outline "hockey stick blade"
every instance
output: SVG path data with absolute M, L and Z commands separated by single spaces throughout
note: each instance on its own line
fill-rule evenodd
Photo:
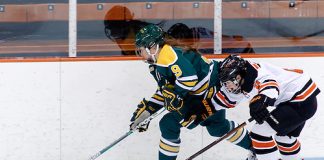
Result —
M 139 126 L 149 123 L 150 121 L 159 115 L 166 110 L 164 109 L 166 108 L 163 108 L 161 109 L 155 113 L 153 114 L 138 125 L 137 125 L 136 129 L 132 130 L 129 131 L 113 142 L 108 146 L 98 152 L 90 157 L 88 160 L 94 160 L 104 153 L 105 152 L 114 146 L 127 137 L 133 133 L 137 130 Z

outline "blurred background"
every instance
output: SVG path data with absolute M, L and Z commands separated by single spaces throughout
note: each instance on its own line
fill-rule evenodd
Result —
M 130 61 L 140 59 L 134 55 L 134 34 L 142 27 L 151 23 L 160 25 L 167 34 L 182 42 L 190 44 L 208 57 L 220 60 L 230 53 L 240 53 L 243 57 L 257 61 L 265 61 L 286 68 L 300 68 L 310 75 L 322 91 L 324 87 L 324 72 L 318 71 L 323 68 L 324 56 L 324 0 L 200 0 L 77 0 L 41 0 L 0 0 L 0 136 L 0 160 L 85 160 L 118 138 L 128 130 L 130 118 L 138 103 L 144 97 L 148 98 L 156 89 L 156 84 L 148 71 L 148 67 L 141 61 Z M 143 134 L 134 134 L 106 153 L 97 160 L 137 160 L 156 159 L 160 134 L 157 119 L 151 122 L 149 131 Z M 301 138 L 305 160 L 323 159 L 324 136 L 324 108 L 319 106 L 317 113 L 306 125 Z M 184 159 L 216 139 L 210 136 L 204 128 L 198 127 L 193 130 L 183 130 L 182 135 L 183 139 L 179 159 Z M 219 159 L 224 160 L 232 160 L 245 159 L 247 152 L 230 144 L 223 142 L 197 158 L 203 160 Z M 249 118 L 247 104 L 227 112 L 228 117 L 240 123 Z M 320 106 L 324 103 L 324 98 L 318 98 Z
M 141 0 L 77 0 L 77 56 L 115 56 L 134 55 L 134 34 L 142 27 L 150 23 L 158 24 L 170 35 L 182 41 L 192 44 L 204 54 L 214 54 L 214 33 L 221 34 L 214 31 L 215 26 L 220 26 L 222 37 L 221 43 L 222 53 L 250 53 L 255 54 L 282 53 L 319 52 L 324 51 L 324 0 L 272 0 L 257 0 L 253 1 L 225 0 L 221 3 L 221 21 L 215 21 L 214 10 L 215 1 L 207 0 L 179 0 L 175 1 L 167 0 L 155 0 L 151 1 Z M 0 57 L 4 58 L 27 57 L 68 57 L 69 25 L 69 0 L 0 0 Z

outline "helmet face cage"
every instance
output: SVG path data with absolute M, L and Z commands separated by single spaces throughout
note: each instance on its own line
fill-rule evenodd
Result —
M 159 26 L 151 24 L 150 24 L 141 29 L 140 30 L 136 35 L 135 43 L 136 49 L 135 53 L 139 56 L 142 56 L 142 54 L 147 54 L 149 58 L 146 61 L 149 63 L 155 63 L 156 59 L 155 54 L 156 54 L 160 44 L 163 44 L 164 40 L 164 34 L 163 30 Z M 151 54 L 150 49 L 155 46 L 156 46 L 156 52 Z M 146 53 L 141 53 L 143 52 L 143 48 L 144 48 Z
M 231 80 L 221 83 L 222 87 L 223 85 L 227 91 L 231 93 L 237 94 L 241 93 L 241 81 L 243 80 L 238 80 L 235 78 L 231 79 Z M 229 87 L 227 87 L 231 84 L 232 84 L 230 89 Z M 232 87 L 235 86 L 235 88 Z
M 220 71 L 219 77 L 221 82 L 221 85 L 225 87 L 228 92 L 232 93 L 237 94 L 241 92 L 241 83 L 242 79 L 240 80 L 237 79 L 237 76 L 240 74 L 237 69 L 225 68 L 224 69 Z M 231 85 L 232 88 L 230 89 L 227 88 Z M 232 87 L 236 86 L 235 87 L 235 88 Z
M 245 65 L 246 63 L 246 61 L 236 55 L 231 55 L 225 59 L 224 60 L 221 64 L 220 67 L 220 71 L 219 76 L 222 86 L 226 86 L 225 87 L 228 91 L 232 93 L 237 94 L 241 92 L 241 89 L 243 74 L 246 69 Z M 237 87 L 230 90 L 228 88 L 229 83 L 232 83 Z M 241 75 L 241 79 L 239 80 L 237 80 L 237 76 L 240 75 Z
M 153 42 L 147 46 L 145 45 L 139 47 L 138 48 L 136 44 L 136 48 L 135 52 L 137 56 L 141 56 L 142 53 L 140 52 L 143 50 L 139 49 L 142 47 L 146 49 L 145 50 L 148 54 L 152 54 L 148 51 L 157 43 Z
M 156 48 L 155 53 L 151 53 L 151 50 L 149 50 L 153 47 L 148 48 L 144 48 L 145 52 L 144 50 L 144 53 L 142 48 L 137 48 L 135 51 L 136 55 L 142 57 L 143 57 L 143 53 L 144 54 L 146 55 L 146 59 L 143 61 L 150 64 L 152 64 L 156 63 L 157 59 L 157 53 L 159 48 L 159 44 L 158 44 L 154 46 L 156 46 Z

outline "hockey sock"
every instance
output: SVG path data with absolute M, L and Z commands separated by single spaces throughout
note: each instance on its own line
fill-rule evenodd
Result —
M 244 128 L 241 128 L 227 138 L 228 141 L 241 147 L 246 149 L 250 149 L 251 145 L 251 140 L 248 133 L 248 130 L 243 127 Z M 229 121 L 230 123 L 230 130 L 231 130 L 239 125 L 233 121 Z
M 251 132 L 250 134 L 252 141 L 252 145 L 255 152 L 257 156 L 258 160 L 268 160 L 277 159 L 279 158 L 277 146 L 275 142 L 272 137 L 273 136 L 268 137 L 256 134 L 256 133 Z
M 277 143 L 278 148 L 281 155 L 282 160 L 299 160 L 301 159 L 299 155 L 300 149 L 301 149 L 301 145 L 299 141 L 298 141 L 296 137 L 280 136 L 276 136 L 274 137 Z
M 180 147 L 180 139 L 174 140 L 168 140 L 161 137 L 159 148 L 159 160 L 175 160 L 178 154 Z

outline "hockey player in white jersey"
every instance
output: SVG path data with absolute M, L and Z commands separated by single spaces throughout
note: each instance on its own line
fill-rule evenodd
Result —
M 320 91 L 310 77 L 304 74 L 302 70 L 296 70 L 285 69 L 266 63 L 256 63 L 250 62 L 236 55 L 231 55 L 222 62 L 220 69 L 220 79 L 222 83 L 222 88 L 213 98 L 213 102 L 223 107 L 232 108 L 242 100 L 247 97 L 251 97 L 249 105 L 251 117 L 256 120 L 256 124 L 253 125 L 250 134 L 254 150 L 257 156 L 258 160 L 277 160 L 280 158 L 283 160 L 301 160 L 299 153 L 301 149 L 301 145 L 297 138 L 298 138 L 307 120 L 315 114 L 317 107 L 317 101 L 316 97 Z M 268 106 L 274 107 L 270 114 Z

